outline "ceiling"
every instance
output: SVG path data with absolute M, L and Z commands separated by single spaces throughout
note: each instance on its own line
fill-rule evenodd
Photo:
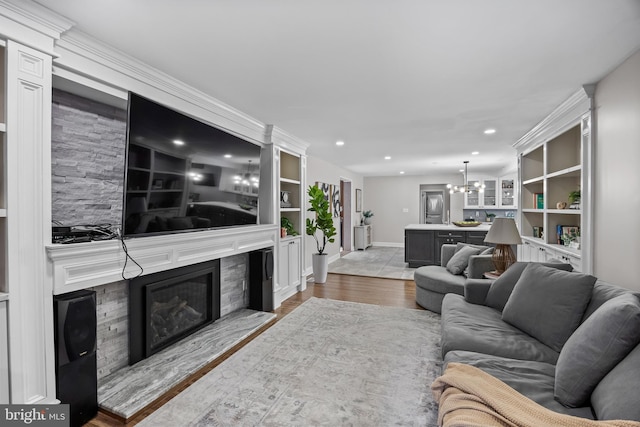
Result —
M 307 153 L 364 176 L 426 175 L 458 172 L 464 160 L 470 160 L 469 171 L 490 173 L 515 162 L 513 143 L 584 84 L 597 82 L 640 47 L 640 0 L 322 0 L 36 0 L 43 5 L 76 22 L 76 28 L 155 67 L 265 123 L 273 124 L 311 144 Z M 497 129 L 493 136 L 482 133 L 487 128 Z M 339 139 L 346 143 L 341 148 L 335 144 Z

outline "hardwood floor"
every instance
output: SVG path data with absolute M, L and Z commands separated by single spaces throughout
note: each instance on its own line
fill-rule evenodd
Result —
M 401 280 L 334 274 L 329 274 L 326 284 L 316 284 L 308 282 L 306 291 L 299 292 L 285 301 L 281 305 L 275 312 L 277 316 L 276 321 L 266 326 L 248 338 L 171 390 L 136 416 L 128 421 L 101 412 L 85 426 L 93 427 L 133 426 L 163 405 L 236 352 L 258 335 L 291 312 L 305 301 L 312 297 L 364 303 L 386 306 L 423 309 L 415 303 L 415 283 L 411 280 Z

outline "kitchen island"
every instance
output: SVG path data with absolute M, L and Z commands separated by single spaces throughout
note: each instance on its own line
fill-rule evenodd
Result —
M 443 244 L 447 244 L 466 243 L 493 246 L 484 242 L 484 239 L 491 226 L 491 223 L 483 223 L 474 227 L 461 227 L 451 224 L 447 225 L 443 224 L 411 224 L 405 227 L 405 260 L 411 268 L 415 268 L 425 265 L 440 265 L 440 249 Z

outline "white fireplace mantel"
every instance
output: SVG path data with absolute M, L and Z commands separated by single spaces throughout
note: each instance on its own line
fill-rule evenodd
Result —
M 276 245 L 279 228 L 275 225 L 257 225 L 252 226 L 229 228 L 125 239 L 128 254 L 144 269 L 144 274 L 154 273 L 201 262 L 222 258 Z M 46 246 L 48 258 L 48 274 L 53 282 L 53 294 L 60 294 L 123 280 L 122 275 L 126 260 L 125 278 L 135 277 L 140 271 L 139 267 L 127 257 L 119 239 L 70 244 L 54 244 Z

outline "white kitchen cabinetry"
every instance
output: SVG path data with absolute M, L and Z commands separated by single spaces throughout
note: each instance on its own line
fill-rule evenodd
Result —
M 519 249 L 518 259 L 523 261 L 536 260 L 542 261 L 548 258 L 555 258 L 572 264 L 574 269 L 587 273 L 592 273 L 592 221 L 591 217 L 592 197 L 592 135 L 591 128 L 593 109 L 593 86 L 585 86 L 513 145 L 518 150 L 519 196 L 518 224 L 524 243 Z M 579 247 L 566 247 L 559 237 L 558 229 L 562 232 L 563 228 L 579 228 Z M 578 207 L 570 210 L 569 193 L 580 189 L 581 201 Z
M 475 183 L 479 183 L 481 187 L 483 184 L 485 187 L 482 192 L 477 191 L 473 191 L 470 193 L 465 193 L 465 209 L 485 208 L 489 209 L 498 207 L 498 202 L 499 194 L 497 190 L 497 186 L 498 178 L 482 178 L 469 180 L 467 183 L 470 187 L 475 188 Z
M 498 207 L 502 209 L 517 209 L 517 194 L 516 177 L 509 175 L 510 176 L 501 177 L 498 181 Z
M 372 230 L 371 225 L 364 225 L 360 226 L 354 226 L 354 240 L 356 250 L 364 250 L 372 245 Z

